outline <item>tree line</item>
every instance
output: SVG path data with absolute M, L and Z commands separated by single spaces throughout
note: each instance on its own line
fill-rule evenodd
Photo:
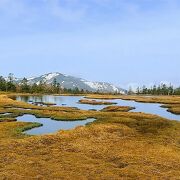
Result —
M 5 79 L 3 76 L 0 76 L 0 91 L 10 92 L 27 93 L 55 93 L 59 94 L 63 93 L 74 94 L 80 94 L 89 93 L 88 91 L 84 91 L 82 88 L 81 90 L 77 88 L 72 89 L 68 89 L 64 88 L 59 84 L 55 78 L 52 83 L 53 84 L 46 84 L 45 82 L 41 81 L 37 84 L 37 83 L 32 84 L 32 85 L 27 82 L 29 81 L 25 78 L 22 79 L 21 82 L 17 83 L 15 83 L 14 79 L 13 74 L 9 74 L 8 78 Z
M 144 95 L 142 94 L 149 95 L 180 95 L 180 87 L 176 88 L 171 85 L 172 84 L 168 85 L 164 84 L 161 84 L 157 86 L 155 85 L 149 88 L 144 85 L 145 86 L 139 87 L 137 88 L 135 93 L 134 91 L 133 93 L 132 88 L 130 88 L 128 93 L 130 94 L 134 94 L 134 93 L 138 95 Z
M 85 91 L 82 89 L 78 89 L 77 87 L 73 89 L 68 89 L 64 88 L 59 84 L 55 78 L 51 84 L 46 84 L 45 82 L 41 81 L 39 83 L 29 84 L 27 79 L 25 78 L 22 79 L 21 82 L 15 83 L 13 74 L 11 72 L 8 77 L 8 78 L 5 79 L 3 76 L 0 76 L 0 91 L 10 92 L 25 93 L 45 93 L 64 94 L 81 94 L 90 93 L 89 91 Z M 180 86 L 179 88 L 175 88 L 171 85 L 161 84 L 158 86 L 155 85 L 150 88 L 146 87 L 147 86 L 138 87 L 135 92 L 133 91 L 131 87 L 129 89 L 128 94 L 132 94 L 143 95 L 143 94 L 148 95 L 180 95 Z M 98 94 L 101 92 L 94 92 Z M 117 93 L 112 93 L 115 94 L 119 94 Z

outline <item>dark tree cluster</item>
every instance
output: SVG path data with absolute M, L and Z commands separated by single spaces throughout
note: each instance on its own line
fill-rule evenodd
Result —
M 81 90 L 77 88 L 72 89 L 68 89 L 61 87 L 60 82 L 59 84 L 55 78 L 53 82 L 53 83 L 49 85 L 44 82 L 41 81 L 37 84 L 35 83 L 31 85 L 32 84 L 28 84 L 28 80 L 25 78 L 20 82 L 19 83 L 15 83 L 14 79 L 13 74 L 9 74 L 8 78 L 6 79 L 1 76 L 0 77 L 0 91 L 10 92 L 27 93 L 51 93 L 58 94 L 63 93 L 80 94 L 88 93 L 88 92 L 81 89 Z
M 138 87 L 136 91 L 136 94 L 141 95 L 145 94 L 146 95 L 180 95 L 180 86 L 179 88 L 175 88 L 171 85 L 161 84 L 158 86 L 155 85 L 150 88 L 145 87 L 147 86 Z M 133 92 L 132 91 L 130 88 L 129 94 Z
M 8 91 L 15 92 L 16 90 L 16 86 L 13 81 L 13 74 L 9 74 L 8 78 L 6 79 L 8 80 L 4 79 L 1 75 L 0 78 L 0 91 Z

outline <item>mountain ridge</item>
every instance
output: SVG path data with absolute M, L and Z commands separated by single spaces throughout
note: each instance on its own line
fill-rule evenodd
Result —
M 43 82 L 47 84 L 52 84 L 55 78 L 57 82 L 58 83 L 60 84 L 62 88 L 70 89 L 74 89 L 77 88 L 80 90 L 82 89 L 86 91 L 94 92 L 109 93 L 117 93 L 126 94 L 127 92 L 125 89 L 121 88 L 110 83 L 104 82 L 95 82 L 86 80 L 81 78 L 68 75 L 57 72 L 53 72 L 51 73 L 46 73 L 46 74 L 35 77 L 26 78 L 29 85 L 35 84 L 39 85 L 42 81 Z M 16 77 L 16 82 L 19 83 L 21 83 L 22 79 L 17 79 Z

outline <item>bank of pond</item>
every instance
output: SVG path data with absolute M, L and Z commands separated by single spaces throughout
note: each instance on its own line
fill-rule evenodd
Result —
M 122 110 L 124 107 L 125 111 L 133 112 L 139 112 L 157 115 L 167 119 L 174 120 L 180 120 L 180 115 L 176 115 L 171 113 L 167 111 L 167 108 L 162 108 L 162 104 L 154 103 L 147 103 L 137 102 L 130 100 L 112 99 L 114 100 L 99 100 L 95 99 L 87 100 L 82 96 L 56 96 L 50 95 L 36 96 L 30 95 L 32 96 L 16 96 L 12 98 L 15 100 L 20 101 L 41 106 L 55 106 L 72 107 L 84 110 L 104 111 L 102 110 L 109 111 L 114 109 L 118 111 L 118 109 Z M 38 127 L 25 131 L 24 133 L 31 135 L 39 135 L 53 133 L 58 131 L 59 130 L 66 130 L 74 128 L 78 126 L 87 125 L 85 124 L 91 123 L 96 120 L 93 118 L 89 118 L 84 120 L 68 121 L 59 121 L 53 120 L 50 118 L 38 118 L 35 116 L 30 114 L 27 114 L 17 117 L 17 121 L 20 122 L 27 122 L 38 123 L 39 125 Z M 1 117 L 11 115 L 11 113 L 3 113 L 5 114 L 0 114 Z M 115 105 L 120 107 L 116 108 Z M 31 109 L 27 109 L 25 110 L 29 110 Z M 82 102 L 84 103 L 79 103 Z

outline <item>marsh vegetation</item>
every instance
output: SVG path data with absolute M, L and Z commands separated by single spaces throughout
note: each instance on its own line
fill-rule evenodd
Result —
M 121 107 L 116 108 L 112 106 L 102 111 L 97 111 L 81 110 L 76 108 L 51 106 L 52 107 L 42 106 L 37 106 L 8 98 L 7 95 L 0 95 L 0 113 L 12 113 L 6 115 L 6 118 L 1 116 L 0 129 L 0 165 L 1 169 L 0 174 L 1 178 L 14 179 L 23 179 L 30 177 L 37 179 L 60 179 L 65 177 L 71 179 L 90 179 L 95 176 L 98 179 L 122 179 L 126 178 L 131 179 L 137 178 L 141 179 L 152 178 L 159 178 L 178 179 L 180 175 L 180 123 L 176 121 L 171 121 L 156 115 L 133 112 L 128 112 L 129 108 L 126 107 L 126 112 L 121 112 Z M 17 117 L 24 114 L 30 114 L 39 117 L 50 118 L 58 120 L 69 120 L 73 121 L 79 119 L 95 118 L 97 120 L 84 127 L 80 126 L 68 131 L 60 131 L 54 134 L 39 136 L 30 136 L 21 132 L 41 125 L 39 123 L 19 122 L 14 121 Z M 156 97 L 156 99 L 149 98 L 148 101 L 154 101 L 174 105 L 169 102 L 178 102 L 179 97 L 172 97 L 168 99 L 164 97 Z M 108 97 L 91 95 L 90 98 L 105 99 L 113 99 L 118 98 L 113 96 Z M 139 101 L 145 101 L 142 96 Z M 128 97 L 137 101 L 135 97 Z M 6 121 L 8 117 L 13 121 Z
M 115 102 L 111 102 L 103 101 L 89 100 L 85 99 L 81 99 L 80 101 L 79 99 L 79 103 L 84 104 L 97 105 L 113 105 L 118 103 Z

